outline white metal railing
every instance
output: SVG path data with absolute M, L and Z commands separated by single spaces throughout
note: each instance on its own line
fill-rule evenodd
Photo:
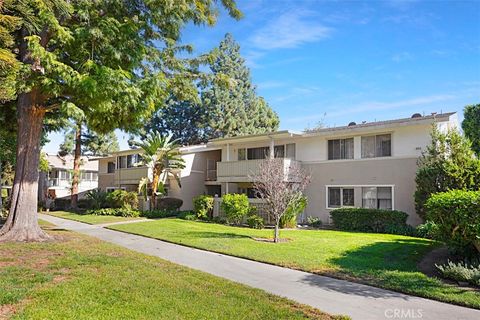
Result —
M 227 179 L 232 177 L 246 179 L 245 181 L 249 181 L 249 177 L 258 173 L 260 164 L 266 160 L 261 159 L 257 160 L 247 160 L 235 161 L 217 162 L 217 177 L 221 180 L 223 178 Z M 277 157 L 277 160 L 282 161 L 286 171 L 290 167 L 295 166 L 300 164 L 301 162 L 286 158 L 281 159 Z
M 50 187 L 65 186 L 70 187 L 72 183 L 71 179 L 51 178 L 48 181 L 48 186 Z M 98 180 L 84 180 L 80 179 L 79 184 L 79 186 L 95 186 L 98 184 Z

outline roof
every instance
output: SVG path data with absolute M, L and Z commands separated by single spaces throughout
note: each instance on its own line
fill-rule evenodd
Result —
M 72 155 L 61 156 L 57 154 L 52 154 L 46 153 L 46 157 L 50 167 L 55 168 L 73 170 L 74 156 Z M 98 171 L 98 161 L 91 161 L 92 157 L 86 156 L 81 156 L 81 170 Z
M 357 124 L 344 126 L 323 128 L 321 129 L 308 131 L 303 134 L 303 136 L 309 136 L 320 135 L 326 133 L 330 133 L 338 131 L 357 130 L 357 129 L 381 127 L 389 127 L 401 125 L 409 125 L 426 124 L 434 122 L 448 121 L 452 115 L 456 115 L 456 112 L 448 112 L 450 113 L 433 114 L 425 116 L 414 117 L 372 122 L 368 122 Z

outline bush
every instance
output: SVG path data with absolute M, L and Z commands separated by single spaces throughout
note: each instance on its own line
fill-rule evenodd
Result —
M 228 222 L 227 218 L 222 216 L 216 216 L 218 217 L 213 217 L 211 220 L 212 222 L 220 224 L 227 224 Z
M 162 197 L 157 200 L 157 204 L 156 208 L 160 210 L 175 211 L 179 211 L 181 207 L 183 204 L 183 200 L 181 199 L 170 197 Z
M 431 239 L 436 239 L 438 232 L 438 225 L 431 221 L 427 221 L 426 223 L 418 225 L 416 228 L 416 236 Z
M 359 208 L 339 208 L 341 209 L 336 209 L 331 212 L 331 216 L 334 225 L 337 229 L 349 231 L 373 232 L 380 233 L 391 233 L 397 230 L 405 231 L 402 229 L 406 227 L 407 213 L 401 211 Z
M 110 216 L 134 217 L 139 217 L 140 215 L 140 211 L 129 208 L 101 208 L 103 209 L 89 210 L 88 209 L 87 214 L 99 215 Z
M 280 219 L 279 227 L 282 228 L 295 228 L 297 225 L 297 217 L 300 213 L 304 211 L 307 205 L 308 201 L 308 200 L 304 195 L 300 195 L 287 209 Z
M 403 225 L 391 224 L 393 225 L 387 225 L 384 232 L 389 234 L 393 234 L 409 236 L 416 237 L 417 235 L 416 228 L 412 226 L 407 224 Z
M 247 223 L 250 228 L 257 229 L 263 229 L 264 227 L 264 219 L 261 217 L 255 214 L 251 215 L 249 215 L 247 219 Z
M 320 228 L 322 225 L 323 224 L 320 218 L 316 217 L 308 216 L 307 219 L 307 225 L 308 225 L 314 228 Z
M 108 206 L 107 201 L 107 193 L 103 192 L 98 189 L 94 189 L 87 192 L 86 197 L 86 199 L 90 200 L 91 209 L 98 209 L 103 208 Z
M 448 261 L 448 263 L 443 265 L 436 265 L 437 269 L 441 272 L 442 276 L 448 279 L 451 279 L 460 282 L 466 282 L 470 284 L 475 286 L 480 287 L 480 265 L 475 266 L 460 262 L 456 263 Z
M 56 198 L 54 201 L 54 210 L 65 210 L 70 209 L 71 205 L 71 201 L 70 198 Z
M 214 198 L 210 196 L 205 195 L 201 195 L 193 199 L 194 211 L 199 219 L 206 219 L 210 217 L 212 217 L 213 213 L 214 202 Z
M 243 218 L 250 212 L 250 208 L 248 198 L 245 194 L 226 194 L 222 196 L 222 201 L 221 206 L 227 218 L 228 222 L 238 225 L 242 222 Z
M 158 218 L 175 217 L 179 214 L 178 213 L 177 211 L 159 210 L 151 210 L 147 211 L 143 211 L 141 214 L 143 216 L 147 218 L 153 219 Z
M 137 210 L 139 202 L 138 200 L 138 196 L 136 192 L 130 192 L 123 190 L 118 189 L 113 191 L 114 192 L 107 193 L 106 197 L 106 201 L 108 205 L 108 207 L 113 208 L 124 208 Z
M 480 191 L 469 191 L 454 190 L 446 192 L 433 194 L 426 203 L 427 215 L 427 219 L 437 224 L 438 228 L 438 236 L 439 240 L 445 241 L 449 247 L 464 254 L 474 253 L 474 246 L 480 253 Z
M 181 219 L 192 221 L 197 220 L 197 216 L 192 211 L 188 211 L 182 211 L 178 213 L 177 217 Z
M 79 199 L 77 202 L 77 207 L 80 209 L 90 209 L 92 208 L 92 204 L 90 200 L 85 198 L 83 199 Z

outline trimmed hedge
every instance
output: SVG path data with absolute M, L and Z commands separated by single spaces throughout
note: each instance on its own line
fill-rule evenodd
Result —
M 405 230 L 408 229 L 406 222 L 408 216 L 407 213 L 401 211 L 360 208 L 340 208 L 332 211 L 331 216 L 334 225 L 338 230 L 383 233 L 397 233 L 396 230 L 401 231 L 401 234 L 406 234 Z
M 178 211 L 158 210 L 151 210 L 147 211 L 144 211 L 140 214 L 144 217 L 152 219 L 159 218 L 176 217 L 179 213 Z
M 475 246 L 480 253 L 480 191 L 471 191 L 453 190 L 446 192 L 438 193 L 431 196 L 427 201 L 425 206 L 427 210 L 427 219 L 435 223 L 438 227 L 437 234 L 440 240 L 445 241 L 448 246 L 463 253 L 473 252 Z
M 132 208 L 102 208 L 104 209 L 89 210 L 88 209 L 87 214 L 99 215 L 110 216 L 134 217 L 138 217 L 141 215 L 140 211 L 131 209 Z
M 170 197 L 164 197 L 157 199 L 157 204 L 156 209 L 160 210 L 173 211 L 179 211 L 181 207 L 183 204 L 183 200 L 178 198 Z

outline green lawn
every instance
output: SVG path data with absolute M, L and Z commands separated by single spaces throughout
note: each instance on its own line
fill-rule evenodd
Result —
M 361 282 L 398 291 L 476 308 L 480 308 L 480 291 L 466 290 L 445 284 L 436 278 L 431 278 L 417 271 L 416 264 L 426 252 L 434 248 L 436 243 L 429 240 L 395 235 L 360 233 L 320 230 L 284 230 L 280 232 L 281 237 L 291 239 L 291 241 L 277 244 L 257 241 L 251 237 L 272 237 L 272 231 L 233 227 L 217 224 L 187 221 L 178 219 L 162 219 L 154 222 L 129 224 L 109 227 L 113 229 L 143 235 L 189 246 L 256 260 L 307 271 Z
M 124 221 L 144 219 L 145 218 L 139 217 L 135 218 L 129 217 L 107 216 L 96 215 L 86 214 L 79 214 L 70 212 L 62 211 L 51 211 L 45 214 L 47 214 L 58 217 L 73 220 L 90 224 L 99 224 L 119 222 Z
M 50 234 L 57 236 L 60 241 L 47 243 L 0 243 L 0 319 L 10 318 L 15 319 L 240 319 L 334 319 L 332 317 L 319 311 L 270 294 L 197 271 L 167 262 L 161 259 L 141 254 L 85 236 L 70 232 L 49 230 Z

